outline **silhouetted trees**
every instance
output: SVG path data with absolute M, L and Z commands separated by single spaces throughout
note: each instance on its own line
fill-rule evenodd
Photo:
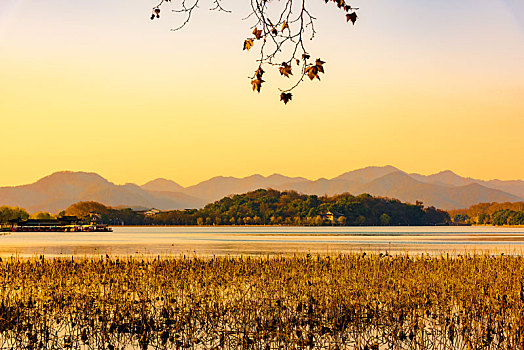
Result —
M 1 206 L 0 207 L 0 224 L 4 224 L 9 222 L 9 220 L 18 219 L 24 220 L 30 217 L 28 213 L 25 209 L 17 207 Z
M 337 195 L 332 197 L 300 194 L 294 191 L 280 191 L 269 189 L 261 189 L 247 193 L 225 197 L 200 209 L 173 210 L 161 212 L 155 215 L 148 215 L 143 212 L 137 212 L 130 209 L 113 209 L 94 202 L 83 202 L 75 204 L 65 211 L 69 214 L 86 214 L 94 210 L 100 214 L 102 223 L 115 225 L 119 224 L 134 225 L 294 225 L 298 226 L 343 225 L 430 225 L 447 224 L 450 220 L 448 213 L 433 207 L 425 208 L 421 203 L 413 204 L 403 203 L 394 199 L 374 197 L 367 194 L 356 196 L 348 194 Z
M 467 224 L 490 225 L 495 225 L 499 226 L 504 225 L 524 225 L 524 202 L 512 202 L 498 203 L 495 202 L 491 203 L 481 203 L 474 205 L 467 209 L 449 211 L 453 222 Z

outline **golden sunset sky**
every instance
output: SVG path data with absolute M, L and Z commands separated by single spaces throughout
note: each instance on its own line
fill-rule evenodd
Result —
M 0 5 L 0 109 L 2 156 L 0 186 L 27 184 L 58 170 L 94 171 L 116 183 L 133 182 L 140 184 L 161 176 L 187 186 L 217 175 L 242 177 L 256 173 L 329 178 L 360 167 L 391 164 L 403 170 L 427 174 L 450 169 L 461 175 L 484 179 L 524 179 L 524 3 L 520 0 L 397 0 L 361 0 L 349 4 L 360 7 L 357 25 L 347 24 L 341 12 L 319 0 L 309 0 L 316 21 L 317 37 L 307 45 L 312 56 L 324 59 L 326 72 L 321 81 L 306 82 L 294 92 L 293 101 L 286 105 L 279 101 L 279 87 L 289 87 L 292 82 L 276 75 L 265 83 L 260 94 L 252 92 L 248 78 L 256 68 L 256 51 L 242 52 L 242 42 L 250 35 L 252 22 L 241 19 L 249 13 L 248 1 L 223 0 L 233 14 L 209 12 L 210 2 L 205 2 L 185 29 L 173 33 L 181 18 L 165 12 L 160 20 L 149 21 L 153 1 L 96 0 L 90 1 L 52 0 L 43 1 L 1 0 Z

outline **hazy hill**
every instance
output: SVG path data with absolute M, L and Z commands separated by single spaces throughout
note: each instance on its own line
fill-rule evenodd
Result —
M 401 171 L 393 166 L 388 165 L 382 167 L 372 166 L 368 167 L 347 172 L 334 178 L 333 180 L 342 180 L 351 182 L 356 183 L 366 183 L 372 181 L 377 178 L 379 178 L 391 173 Z
M 507 192 L 511 193 L 520 197 L 520 198 L 524 198 L 524 181 L 520 180 L 514 180 L 504 181 L 494 179 L 496 180 L 483 181 L 479 180 L 475 181 L 487 187 L 498 189 Z
M 216 177 L 185 189 L 184 193 L 212 202 L 230 194 L 247 192 L 260 188 L 274 188 L 280 190 L 295 190 L 303 194 L 332 195 L 348 192 L 354 194 L 369 193 L 376 196 L 384 196 L 414 203 L 417 199 L 429 205 L 445 209 L 463 208 L 484 201 L 515 201 L 522 200 L 519 196 L 482 185 L 471 179 L 461 177 L 450 171 L 444 171 L 433 175 L 427 176 L 416 174 L 407 174 L 392 166 L 383 167 L 369 167 L 345 173 L 332 179 L 319 179 L 314 181 L 301 178 L 290 178 L 280 175 L 274 175 L 267 177 L 256 175 L 244 178 L 224 177 Z
M 481 202 L 512 202 L 524 200 L 524 181 L 479 180 L 462 177 L 448 170 L 431 175 L 407 174 L 392 166 L 369 167 L 348 172 L 331 179 L 324 178 L 312 181 L 301 177 L 292 177 L 276 174 L 270 176 L 254 175 L 243 178 L 227 177 L 215 177 L 192 186 L 185 188 L 170 179 L 157 179 L 140 186 L 134 184 L 116 185 L 94 173 L 78 172 L 59 172 L 43 178 L 32 184 L 20 186 L 0 188 L 0 205 L 21 206 L 31 212 L 40 211 L 57 212 L 78 201 L 96 201 L 112 207 L 123 206 L 149 208 L 153 207 L 163 210 L 193 208 L 198 208 L 232 194 L 244 193 L 261 188 L 274 188 L 282 191 L 293 190 L 306 194 L 326 195 L 330 196 L 347 192 L 356 195 L 363 193 L 393 198 L 413 203 L 417 200 L 422 201 L 425 205 L 445 209 L 467 208 Z
M 212 202 L 231 194 L 243 193 L 261 188 L 278 188 L 285 184 L 290 184 L 298 182 L 310 181 L 304 178 L 298 177 L 294 178 L 276 174 L 267 177 L 257 174 L 243 178 L 227 177 L 218 176 L 202 182 L 196 185 L 185 188 L 184 193 L 188 194 L 194 197 L 200 198 L 207 202 Z
M 173 192 L 152 192 L 145 190 L 134 184 L 116 185 L 94 173 L 76 172 L 58 172 L 44 178 L 32 184 L 14 187 L 6 187 L 0 188 L 0 204 L 5 205 L 22 207 L 30 212 L 41 211 L 58 212 L 79 201 L 96 201 L 111 206 L 116 206 L 120 205 L 129 206 L 155 207 L 159 209 L 182 209 L 188 207 L 197 207 L 203 205 L 201 201 L 184 194 Z
M 399 170 L 392 166 L 377 167 L 373 166 L 347 172 L 332 179 L 328 179 L 322 178 L 314 181 L 308 180 L 300 182 L 286 183 L 275 188 L 282 190 L 291 189 L 307 194 L 326 195 L 331 196 L 333 195 L 347 192 L 352 193 L 363 193 L 359 191 L 363 184 L 371 182 L 375 179 L 394 172 L 398 172 Z
M 184 187 L 175 182 L 174 181 L 162 178 L 157 178 L 157 179 L 150 181 L 140 187 L 142 188 L 149 191 L 168 192 L 179 192 L 184 190 Z
M 209 202 L 217 201 L 226 195 L 242 193 L 262 188 L 272 188 L 282 190 L 295 190 L 305 194 L 328 195 L 333 195 L 348 192 L 352 192 L 362 184 L 389 173 L 394 172 L 399 170 L 391 166 L 383 167 L 369 167 L 348 172 L 332 179 L 319 179 L 314 181 L 301 177 L 289 177 L 277 174 L 266 177 L 258 174 L 243 178 L 227 177 L 215 177 L 193 186 L 188 187 L 183 191 L 195 197 L 201 198 Z
M 476 182 L 472 179 L 462 177 L 456 174 L 449 170 L 445 170 L 436 174 L 426 176 L 414 173 L 409 175 L 413 178 L 421 182 L 431 183 L 440 185 L 451 186 L 462 186 L 470 184 Z
M 328 179 L 323 178 L 313 181 L 305 181 L 293 183 L 288 183 L 275 187 L 275 189 L 284 190 L 294 190 L 305 194 L 316 195 L 320 196 L 325 195 L 331 196 L 334 195 L 348 192 L 353 193 L 353 189 L 358 188 L 362 183 L 337 179 L 328 180 Z
M 436 184 L 455 186 L 462 186 L 474 183 L 476 183 L 486 187 L 500 190 L 521 198 L 524 198 L 524 181 L 520 180 L 510 180 L 506 181 L 494 179 L 495 180 L 483 180 L 460 176 L 449 170 L 446 170 L 432 175 L 408 174 L 418 181 Z
M 467 208 L 471 203 L 477 203 L 489 201 L 496 202 L 509 202 L 518 201 L 519 197 L 506 193 L 502 191 L 486 187 L 476 183 L 472 183 L 461 186 L 453 186 L 428 183 L 421 182 L 402 172 L 394 172 L 374 180 L 369 183 L 363 185 L 354 193 L 368 193 L 372 195 L 394 198 L 413 203 L 417 200 L 421 201 L 426 205 L 431 205 L 443 209 Z

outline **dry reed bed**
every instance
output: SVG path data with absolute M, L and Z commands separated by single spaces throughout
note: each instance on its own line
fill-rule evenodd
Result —
M 522 349 L 524 340 L 524 259 L 519 256 L 418 257 L 378 255 L 365 256 L 355 254 L 323 257 L 316 256 L 261 258 L 250 257 L 135 259 L 8 259 L 0 262 L 0 349 L 210 349 L 446 349 Z

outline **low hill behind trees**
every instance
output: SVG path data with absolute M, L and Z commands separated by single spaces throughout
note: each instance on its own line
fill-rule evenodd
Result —
M 164 211 L 154 215 L 149 215 L 129 209 L 114 209 L 95 202 L 82 202 L 74 204 L 65 210 L 65 214 L 83 216 L 93 212 L 100 214 L 102 222 L 107 224 L 146 225 L 305 225 L 311 226 L 330 225 L 383 225 L 431 225 L 446 224 L 450 222 L 449 213 L 432 207 L 423 207 L 422 203 L 413 204 L 403 203 L 394 199 L 376 197 L 366 194 L 355 196 L 348 194 L 337 195 L 332 197 L 300 194 L 294 191 L 284 191 L 261 189 L 238 195 L 228 196 L 208 205 L 201 209 L 192 209 Z
M 480 203 L 472 206 L 467 209 L 455 210 L 449 211 L 453 222 L 459 223 L 485 225 L 524 225 L 524 202 L 506 202 L 502 203 L 493 202 L 489 203 Z
M 92 201 L 86 201 L 82 202 L 79 202 L 72 205 L 62 212 L 66 215 L 76 216 L 81 218 L 86 216 L 93 212 L 95 212 L 101 215 L 107 215 L 111 210 L 111 208 L 104 205 L 100 203 Z M 118 210 L 117 208 L 112 210 Z
M 449 219 L 447 212 L 432 207 L 424 208 L 422 203 L 412 204 L 403 203 L 395 199 L 376 197 L 366 194 L 355 196 L 347 193 L 333 196 L 321 196 L 300 194 L 294 191 L 283 191 L 259 189 L 245 194 L 226 197 L 214 203 L 206 205 L 199 213 L 206 223 L 231 223 L 242 224 L 274 224 L 297 225 L 314 225 L 330 223 L 331 216 L 325 214 L 332 213 L 333 223 L 344 225 L 431 225 L 448 223 Z

